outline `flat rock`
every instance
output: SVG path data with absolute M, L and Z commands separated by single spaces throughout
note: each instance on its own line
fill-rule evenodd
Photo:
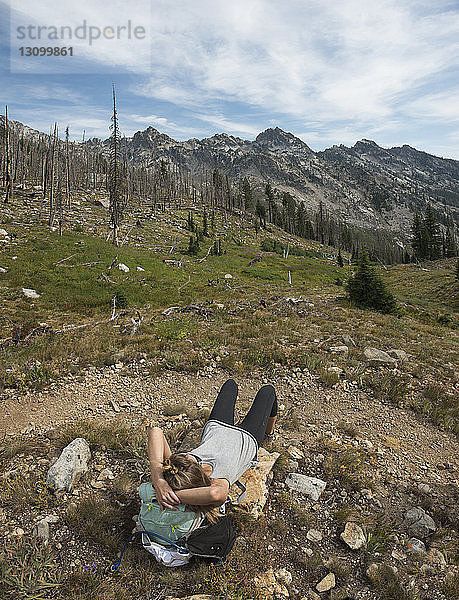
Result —
M 285 482 L 288 487 L 293 490 L 307 495 L 311 500 L 316 501 L 320 498 L 320 496 L 326 487 L 326 482 L 316 478 L 297 473 L 289 473 Z
M 76 438 L 67 446 L 63 449 L 61 454 L 55 463 L 49 469 L 46 479 L 46 485 L 59 491 L 70 491 L 81 475 L 88 470 L 88 462 L 91 456 L 89 444 L 84 438 Z
M 320 531 L 313 529 L 309 529 L 306 535 L 306 536 L 309 541 L 318 542 L 319 542 L 323 539 L 323 535 Z
M 324 577 L 316 586 L 316 590 L 319 592 L 323 592 L 328 591 L 336 586 L 336 581 L 334 573 L 330 573 Z
M 368 347 L 364 349 L 364 356 L 371 366 L 387 366 L 396 367 L 397 363 L 396 359 L 390 356 L 387 352 L 372 347 Z
M 241 476 L 239 480 L 246 488 L 246 495 L 240 506 L 246 509 L 257 519 L 261 516 L 264 507 L 268 497 L 268 479 L 271 471 L 280 454 L 277 452 L 270 453 L 261 447 L 258 452 L 258 465 L 248 470 Z M 232 499 L 236 501 L 241 492 L 237 486 L 233 485 L 230 490 L 229 494 Z
M 366 540 L 365 535 L 362 529 L 358 524 L 351 522 L 347 522 L 344 530 L 340 535 L 341 539 L 346 543 L 348 547 L 354 550 L 358 550 L 364 545 Z
M 347 355 L 349 352 L 349 347 L 345 345 L 341 345 L 337 346 L 333 346 L 329 348 L 329 351 L 334 354 L 338 354 Z
M 432 517 L 425 512 L 421 507 L 416 507 L 407 511 L 403 523 L 403 525 L 411 535 L 422 539 L 427 537 L 436 531 L 436 525 Z
M 22 288 L 22 292 L 27 298 L 34 299 L 38 299 L 40 296 L 41 295 L 37 293 L 36 290 L 28 288 Z
M 387 352 L 392 358 L 394 358 L 399 361 L 402 362 L 407 360 L 409 356 L 406 352 L 400 349 L 392 349 Z
M 414 537 L 413 537 L 408 540 L 407 545 L 407 551 L 410 553 L 417 552 L 421 553 L 425 553 L 426 551 L 426 547 L 423 541 L 418 539 Z
M 33 529 L 33 535 L 39 539 L 47 543 L 50 537 L 50 532 L 49 523 L 47 519 L 42 519 L 36 523 Z
M 339 378 L 344 372 L 345 371 L 341 368 L 336 366 L 332 366 L 327 369 L 328 373 L 332 373 L 338 376 Z

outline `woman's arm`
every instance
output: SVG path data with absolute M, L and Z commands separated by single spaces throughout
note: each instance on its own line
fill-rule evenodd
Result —
M 160 427 L 153 427 L 148 429 L 148 454 L 150 465 L 151 481 L 156 493 L 156 498 L 162 510 L 165 507 L 170 508 L 174 508 L 174 504 L 180 503 L 180 500 L 170 487 L 163 477 L 163 460 L 171 456 L 171 450 Z
M 226 479 L 216 479 L 212 481 L 211 486 L 178 490 L 177 490 L 176 494 L 182 503 L 193 505 L 212 505 L 217 507 L 223 504 L 228 496 L 229 484 Z

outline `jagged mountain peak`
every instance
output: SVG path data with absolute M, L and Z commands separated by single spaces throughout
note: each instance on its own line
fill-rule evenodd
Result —
M 224 133 L 217 133 L 210 137 L 200 140 L 204 143 L 207 142 L 216 145 L 236 145 L 238 146 L 245 143 L 241 138 L 229 134 L 222 132 Z
M 372 152 L 386 152 L 386 150 L 380 146 L 374 141 L 369 139 L 363 138 L 355 143 L 352 149 L 357 151 Z
M 175 140 L 166 134 L 162 133 L 153 127 L 149 126 L 144 130 L 138 131 L 133 135 L 132 139 L 134 143 L 156 143 L 154 144 L 163 143 L 175 143 Z
M 291 133 L 287 132 L 276 126 L 275 128 L 268 128 L 257 135 L 255 141 L 258 145 L 273 148 L 282 147 L 287 148 L 292 147 L 300 147 L 308 150 L 312 152 L 306 143 Z

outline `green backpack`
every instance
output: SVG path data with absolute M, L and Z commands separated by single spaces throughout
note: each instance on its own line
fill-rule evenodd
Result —
M 178 505 L 178 510 L 166 509 L 161 510 L 157 501 L 155 491 L 151 483 L 142 483 L 138 489 L 141 500 L 141 504 L 139 518 L 139 522 L 145 531 L 151 532 L 175 542 L 188 532 L 197 518 L 197 514 L 193 511 L 187 510 L 183 504 Z

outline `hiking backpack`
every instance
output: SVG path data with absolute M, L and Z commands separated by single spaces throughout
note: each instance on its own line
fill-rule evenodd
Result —
M 136 520 L 137 524 L 136 529 L 124 545 L 118 562 L 111 567 L 113 571 L 117 569 L 120 563 L 124 552 L 129 542 L 138 536 L 145 550 L 154 555 L 156 560 L 165 566 L 172 567 L 186 565 L 193 556 L 204 559 L 208 559 L 218 564 L 222 563 L 231 551 L 237 537 L 231 521 L 227 515 L 219 517 L 216 523 L 211 523 L 203 518 L 198 527 L 190 530 L 197 516 L 193 511 L 187 511 L 183 505 L 178 506 L 180 510 L 160 509 L 155 497 L 154 488 L 149 484 L 142 484 L 139 488 L 139 494 L 142 501 L 139 515 Z

